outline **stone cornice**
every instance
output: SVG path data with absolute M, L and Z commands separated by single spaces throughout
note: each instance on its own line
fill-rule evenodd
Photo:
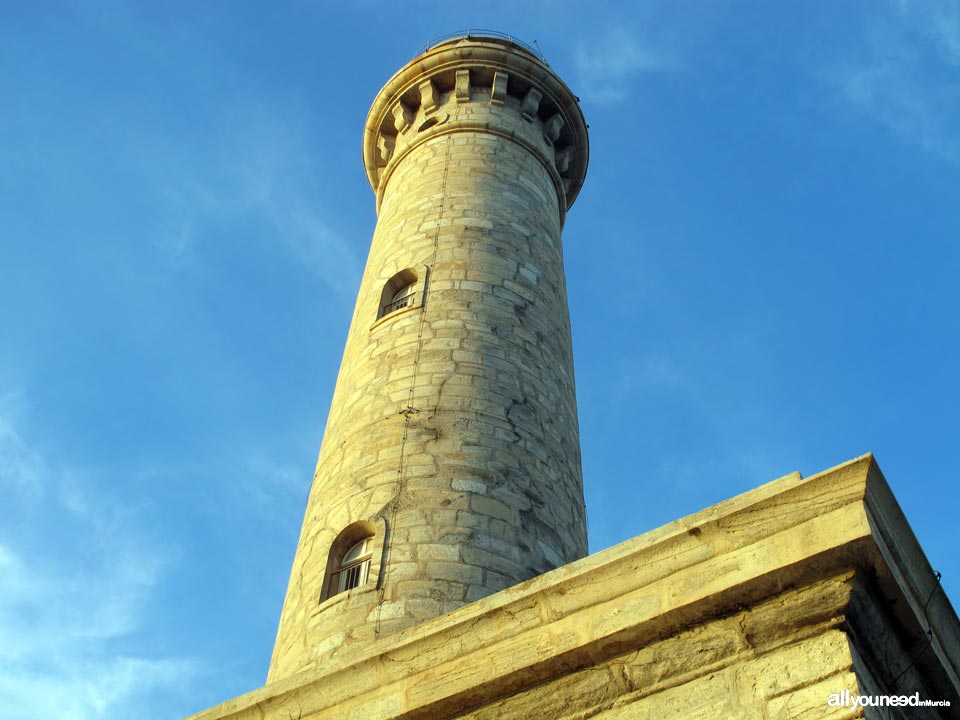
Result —
M 512 138 L 524 144 L 548 166 L 557 188 L 562 213 L 573 204 L 585 178 L 589 155 L 586 124 L 577 98 L 543 61 L 516 44 L 499 38 L 473 37 L 453 40 L 437 46 L 411 61 L 393 76 L 379 93 L 368 115 L 363 138 L 363 157 L 369 181 L 380 199 L 391 168 L 411 147 L 439 134 L 459 130 L 482 130 Z M 456 109 L 473 104 L 490 109 L 490 114 L 458 113 Z

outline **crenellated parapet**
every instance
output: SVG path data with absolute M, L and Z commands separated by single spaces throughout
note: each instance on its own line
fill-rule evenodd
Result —
M 458 132 L 485 132 L 509 138 L 531 151 L 547 168 L 556 189 L 561 218 L 576 199 L 585 177 L 589 154 L 586 125 L 576 97 L 541 58 L 507 39 L 471 36 L 448 41 L 415 58 L 391 78 L 374 102 L 366 122 L 363 152 L 368 178 L 380 202 L 391 175 L 413 148 L 438 136 Z

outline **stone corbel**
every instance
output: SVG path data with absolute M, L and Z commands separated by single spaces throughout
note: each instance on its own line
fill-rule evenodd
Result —
M 412 123 L 413 115 L 407 107 L 401 103 L 397 103 L 392 110 L 394 121 L 394 126 L 398 133 L 402 133 Z
M 468 102 L 470 99 L 470 74 L 469 69 L 456 70 L 455 90 L 455 94 L 457 102 Z
M 419 88 L 421 99 L 421 107 L 425 114 L 430 114 L 437 108 L 439 101 L 439 93 L 430 79 L 420 83 Z
M 395 147 L 396 138 L 381 133 L 377 139 L 377 147 L 379 159 L 384 163 L 387 163 L 392 155 Z
M 497 70 L 494 74 L 490 100 L 491 104 L 502 105 L 505 99 L 507 91 L 508 75 Z
M 556 165 L 557 169 L 561 174 L 566 173 L 569 168 L 570 162 L 572 158 L 572 149 L 568 146 L 561 150 L 556 152 L 555 157 Z
M 556 113 L 547 120 L 544 125 L 544 136 L 551 144 L 559 138 L 560 131 L 564 124 L 564 120 L 561 114 Z
M 532 121 L 538 112 L 540 102 L 542 98 L 542 93 L 535 88 L 531 88 L 525 96 L 522 102 L 521 111 L 524 118 L 529 121 Z

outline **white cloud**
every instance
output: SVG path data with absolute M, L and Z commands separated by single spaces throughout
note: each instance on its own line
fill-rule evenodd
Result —
M 954 66 L 960 66 L 960 11 L 955 3 L 952 12 L 948 11 L 933 14 L 929 19 L 931 32 L 945 62 Z
M 138 715 L 138 700 L 151 690 L 175 690 L 199 670 L 192 659 L 160 656 L 147 656 L 120 649 L 132 634 L 145 629 L 151 597 L 163 580 L 166 568 L 175 558 L 176 550 L 151 540 L 142 509 L 126 507 L 113 495 L 83 480 L 83 473 L 58 469 L 55 461 L 43 457 L 28 444 L 0 405 L 0 461 L 14 460 L 12 492 L 0 485 L 8 517 L 23 520 L 0 528 L 0 704 L 7 720 L 33 720 L 39 717 L 55 717 L 64 720 L 97 720 Z M 39 505 L 30 499 L 41 492 L 46 501 Z M 20 490 L 26 485 L 31 489 L 26 500 Z
M 955 163 L 960 162 L 960 97 L 955 69 L 960 65 L 960 7 L 956 3 L 939 5 L 927 3 L 901 2 L 894 13 L 875 12 L 871 16 L 867 34 L 855 56 L 833 68 L 826 76 L 829 83 L 837 88 L 844 100 L 859 112 L 871 117 L 907 142 L 919 145 L 924 151 L 944 161 Z
M 657 51 L 634 34 L 620 27 L 608 32 L 604 38 L 585 44 L 578 45 L 575 58 L 579 81 L 579 92 L 588 100 L 602 104 L 616 104 L 628 96 L 634 76 L 643 73 L 660 71 L 670 68 L 674 62 L 661 52 Z
M 0 492 L 12 489 L 21 502 L 26 500 L 37 501 L 42 494 L 44 488 L 41 479 L 46 470 L 43 458 L 31 450 L 15 430 L 12 419 L 7 419 L 18 400 L 17 395 L 8 395 L 0 399 Z
M 255 510 L 262 519 L 273 520 L 294 532 L 299 532 L 299 525 L 290 527 L 291 518 L 298 518 L 303 514 L 306 498 L 312 479 L 303 467 L 278 462 L 261 453 L 251 456 L 237 474 L 240 479 L 237 487 L 241 492 L 239 499 L 247 510 Z
M 38 718 L 56 718 L 60 720 L 90 720 L 95 718 L 144 717 L 139 700 L 154 690 L 179 686 L 190 680 L 195 670 L 190 662 L 122 657 L 88 660 L 51 657 L 41 669 L 0 663 L 0 695 L 7 720 L 34 720 Z
M 245 182 L 241 187 L 256 208 L 272 225 L 276 237 L 293 257 L 305 268 L 330 286 L 345 299 L 351 299 L 355 291 L 355 278 L 360 272 L 360 262 L 349 243 L 336 232 L 315 207 L 315 201 L 308 200 L 303 187 L 297 180 L 286 175 L 281 157 L 275 160 L 269 157 L 252 160 L 245 173 Z
M 202 163 L 190 154 L 164 172 L 168 177 L 164 202 L 170 206 L 169 218 L 157 241 L 157 245 L 173 264 L 188 263 L 195 259 L 197 245 L 218 231 L 242 225 L 248 228 L 260 228 L 262 236 L 289 255 L 347 301 L 355 292 L 355 282 L 344 282 L 359 273 L 361 262 L 350 243 L 336 231 L 317 202 L 324 195 L 314 179 L 323 175 L 313 161 L 303 134 L 294 126 L 273 115 L 252 111 L 241 114 L 246 122 L 219 140 L 218 147 L 206 149 Z

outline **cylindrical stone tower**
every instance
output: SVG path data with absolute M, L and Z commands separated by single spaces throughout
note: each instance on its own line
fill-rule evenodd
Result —
M 378 220 L 347 341 L 280 622 L 268 683 L 330 661 L 350 651 L 586 555 L 587 544 L 570 329 L 562 256 L 561 227 L 584 179 L 588 158 L 586 126 L 576 98 L 535 50 L 504 37 L 461 37 L 438 44 L 408 63 L 380 91 L 367 118 L 362 154 L 377 200 Z

